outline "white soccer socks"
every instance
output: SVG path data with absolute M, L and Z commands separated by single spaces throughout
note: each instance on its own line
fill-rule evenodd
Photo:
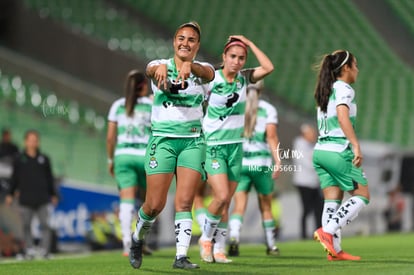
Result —
M 131 227 L 134 209 L 134 202 L 127 201 L 123 201 L 121 200 L 119 211 L 119 217 L 122 235 L 123 245 L 125 251 L 129 250 L 131 239 Z
M 370 202 L 366 198 L 359 196 L 353 196 L 343 203 L 329 221 L 328 224 L 323 226 L 323 230 L 328 233 L 334 235 L 337 230 L 340 229 L 354 219 L 365 205 L 366 205 Z
M 177 212 L 175 215 L 175 225 L 176 247 L 176 258 L 179 259 L 179 258 L 187 256 L 187 254 L 190 244 L 192 233 L 192 217 L 191 212 Z

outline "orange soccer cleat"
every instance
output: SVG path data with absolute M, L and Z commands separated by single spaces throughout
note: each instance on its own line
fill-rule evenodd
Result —
M 343 251 L 341 251 L 336 255 L 338 256 L 334 257 L 328 254 L 327 257 L 328 261 L 358 261 L 362 258 L 359 256 L 355 256 L 350 254 Z
M 333 243 L 333 235 L 323 231 L 322 227 L 321 227 L 315 231 L 314 234 L 314 239 L 320 242 L 321 244 L 328 253 L 329 254 L 334 257 L 336 257 L 338 256 L 334 248 Z

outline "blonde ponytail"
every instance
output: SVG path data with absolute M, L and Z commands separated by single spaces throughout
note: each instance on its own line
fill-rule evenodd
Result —
M 259 94 L 261 90 L 263 87 L 263 80 L 261 80 L 254 84 L 250 84 L 247 89 L 246 107 L 245 114 L 245 118 L 244 137 L 247 138 L 251 138 L 253 135 L 257 119 L 257 115 L 259 100 Z

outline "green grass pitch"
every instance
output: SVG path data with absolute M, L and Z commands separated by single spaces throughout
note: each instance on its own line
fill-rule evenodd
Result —
M 144 256 L 143 263 L 139 270 L 131 269 L 127 257 L 122 257 L 120 251 L 65 255 L 59 254 L 50 260 L 17 261 L 13 260 L 0 260 L 0 274 L 97 274 L 183 274 L 187 273 L 206 274 L 330 274 L 364 275 L 371 274 L 414 274 L 414 234 L 403 233 L 377 236 L 364 236 L 344 238 L 343 245 L 344 250 L 362 257 L 362 261 L 344 261 L 328 262 L 325 254 L 320 244 L 314 241 L 300 241 L 282 242 L 278 244 L 282 254 L 278 257 L 270 257 L 265 255 L 265 245 L 240 244 L 240 257 L 233 257 L 233 264 L 214 264 L 202 263 L 199 258 L 198 247 L 193 245 L 188 253 L 193 262 L 200 264 L 201 268 L 196 270 L 179 270 L 171 268 L 175 252 L 175 248 L 167 248 L 158 250 L 151 256 Z

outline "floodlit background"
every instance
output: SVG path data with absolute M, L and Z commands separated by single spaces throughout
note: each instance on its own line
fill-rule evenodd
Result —
M 40 130 L 42 150 L 51 157 L 54 171 L 60 185 L 81 192 L 89 191 L 94 193 L 92 201 L 83 201 L 76 196 L 65 200 L 73 199 L 74 203 L 60 206 L 57 217 L 73 217 L 73 224 L 66 225 L 77 238 L 84 233 L 89 212 L 102 210 L 98 204 L 104 201 L 108 211 L 112 211 L 117 199 L 116 183 L 107 173 L 105 145 L 106 117 L 110 104 L 122 95 L 124 77 L 129 70 L 136 68 L 143 71 L 150 60 L 173 57 L 172 38 L 177 26 L 193 19 L 201 25 L 201 48 L 197 59 L 215 64 L 220 62 L 223 45 L 230 34 L 243 34 L 257 44 L 273 61 L 276 70 L 265 80 L 266 91 L 264 95 L 278 110 L 281 147 L 288 152 L 303 122 L 315 124 L 315 103 L 312 95 L 316 77 L 312 67 L 322 55 L 337 49 L 347 49 L 357 57 L 360 71 L 358 81 L 353 85 L 356 91 L 358 107 L 357 134 L 361 140 L 365 158 L 364 166 L 370 183 L 372 195 L 371 203 L 361 215 L 366 215 L 348 228 L 346 234 L 376 234 L 385 232 L 383 212 L 387 203 L 387 192 L 401 183 L 406 202 L 403 230 L 413 230 L 412 198 L 414 182 L 414 51 L 414 1 L 408 0 L 261 0 L 257 1 L 241 0 L 20 0 L 0 0 L 0 126 L 12 129 L 14 142 L 21 146 L 25 129 L 34 128 Z M 300 200 L 291 180 L 293 171 L 286 171 L 277 182 L 278 196 L 278 215 L 280 223 L 280 240 L 299 238 Z M 249 203 L 243 238 L 247 241 L 261 241 L 263 237 L 254 192 Z M 172 224 L 172 205 L 170 200 L 161 218 L 161 244 L 173 243 Z M 4 162 L 0 167 L 3 194 L 7 189 L 8 164 Z M 62 240 L 68 233 L 61 227 L 58 231 Z M 250 55 L 247 66 L 257 66 Z M 10 215 L 2 206 L 0 215 Z M 83 211 L 82 217 L 77 220 L 76 211 Z M 284 163 L 290 164 L 292 159 L 287 158 Z M 259 232 L 255 236 L 246 232 Z M 96 193 L 103 193 L 101 198 Z

